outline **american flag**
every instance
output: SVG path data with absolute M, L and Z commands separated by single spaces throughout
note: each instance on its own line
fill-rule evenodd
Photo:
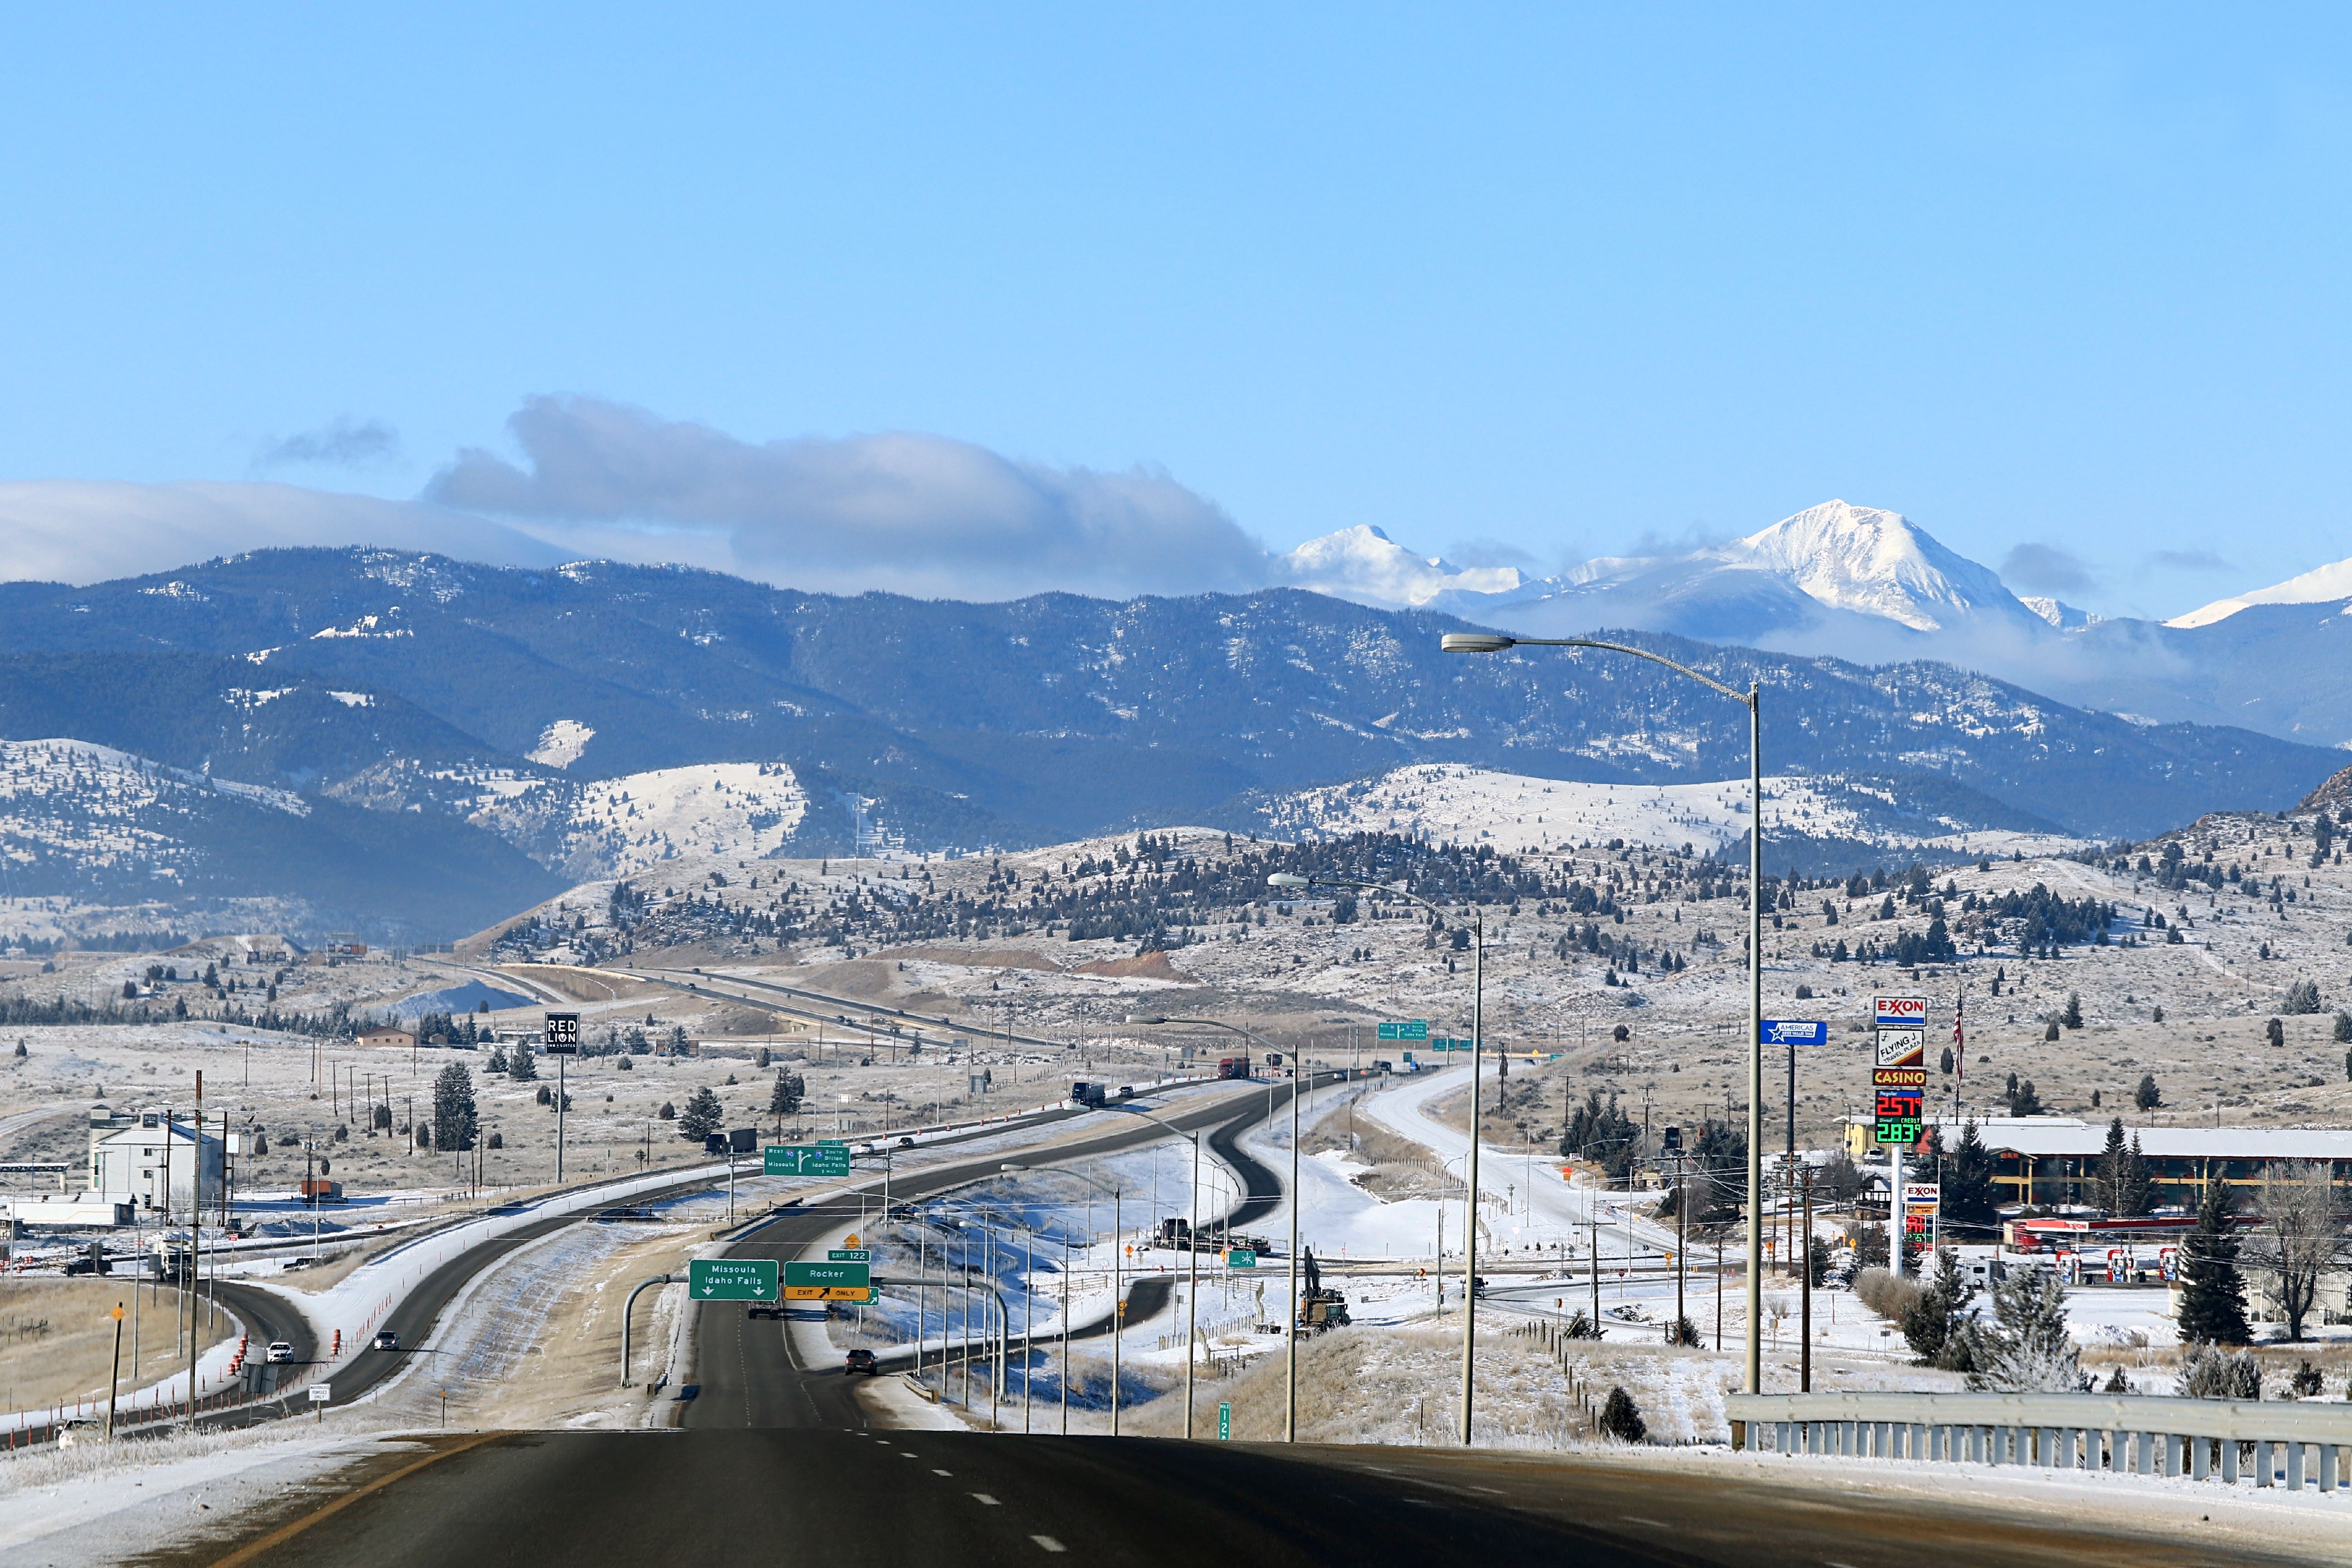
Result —
M 1960 1084 L 1964 1082 L 1966 1052 L 1963 1025 L 1965 1000 L 1965 993 L 1963 989 L 1956 997 L 1954 1022 L 1952 1036 L 1956 1066 L 1955 1083 L 1956 1094 Z

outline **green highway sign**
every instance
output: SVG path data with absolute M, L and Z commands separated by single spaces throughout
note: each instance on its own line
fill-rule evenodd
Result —
M 1234 1268 L 1255 1268 L 1259 1254 L 1253 1248 L 1234 1247 L 1228 1250 L 1226 1259 L 1228 1266 Z
M 773 1301 L 778 1300 L 778 1265 L 774 1260 L 758 1259 L 715 1258 L 689 1261 L 689 1295 L 695 1300 L 743 1300 Z
M 1429 1038 L 1427 1019 L 1406 1020 L 1381 1022 L 1378 1026 L 1378 1038 L 1381 1040 L 1425 1040 Z
M 1221 1441 L 1230 1439 L 1232 1424 L 1232 1405 L 1228 1402 L 1221 1402 L 1219 1406 L 1218 1426 L 1218 1435 Z
M 866 1248 L 835 1248 L 828 1250 L 827 1258 L 830 1262 L 868 1264 L 871 1260 L 871 1250 Z
M 821 1143 L 814 1146 L 770 1145 L 763 1148 L 764 1173 L 770 1175 L 803 1175 L 845 1177 L 851 1174 L 851 1158 L 848 1147 L 841 1143 Z
M 866 1302 L 872 1299 L 869 1265 L 862 1262 L 793 1262 L 785 1266 L 784 1299 L 790 1300 L 852 1301 Z

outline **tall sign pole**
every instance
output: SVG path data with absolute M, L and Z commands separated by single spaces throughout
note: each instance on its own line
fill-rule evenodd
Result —
M 1905 1186 L 1906 1152 L 1922 1138 L 1926 1079 L 1925 1054 L 1927 1000 L 1924 996 L 1877 996 L 1874 998 L 1874 1135 L 1876 1142 L 1888 1149 L 1890 1157 L 1889 1228 L 1889 1270 L 1899 1279 L 1904 1273 L 1904 1251 L 1907 1213 Z
M 550 1012 L 543 1016 L 542 1044 L 545 1053 L 555 1056 L 558 1062 L 558 1082 L 555 1105 L 557 1119 L 556 1158 L 556 1180 L 559 1185 L 565 1180 L 565 1117 L 568 1096 L 566 1066 L 570 1055 L 578 1053 L 580 1042 L 580 1016 L 576 1013 Z

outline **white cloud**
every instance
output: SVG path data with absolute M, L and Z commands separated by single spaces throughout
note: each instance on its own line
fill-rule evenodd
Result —
M 524 465 L 469 448 L 432 481 L 427 497 L 447 507 L 492 513 L 568 547 L 630 559 L 683 560 L 802 588 L 854 592 L 875 588 L 932 596 L 991 600 L 1054 590 L 1108 595 L 1248 590 L 1268 581 L 1267 552 L 1219 508 L 1156 468 L 1109 473 L 1017 461 L 961 440 L 913 433 L 749 443 L 701 425 L 660 419 L 642 410 L 586 397 L 534 397 L 509 420 Z
M 153 573 L 219 556 L 281 546 L 366 545 L 429 552 L 499 564 L 547 565 L 563 559 L 557 548 L 498 523 L 423 504 L 326 492 L 282 484 L 193 482 L 153 485 L 112 481 L 49 480 L 0 482 L 0 580 L 60 581 L 78 584 Z

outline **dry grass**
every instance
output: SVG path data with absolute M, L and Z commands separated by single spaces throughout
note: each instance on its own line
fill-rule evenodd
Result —
M 1731 1359 L 1653 1345 L 1582 1343 L 1570 1350 L 1565 1368 L 1534 1339 L 1501 1330 L 1480 1337 L 1478 1441 L 1493 1447 L 1556 1448 L 1594 1439 L 1585 1400 L 1596 1408 L 1612 1386 L 1625 1386 L 1660 1441 L 1720 1440 L 1726 1432 L 1720 1397 L 1738 1376 Z M 1341 1330 L 1300 1343 L 1297 1436 L 1310 1442 L 1444 1446 L 1453 1442 L 1458 1413 L 1460 1339 L 1454 1331 L 1435 1328 L 1398 1331 Z M 1286 1379 L 1279 1352 L 1259 1358 L 1237 1375 L 1205 1379 L 1196 1388 L 1195 1431 L 1215 1432 L 1218 1404 L 1232 1404 L 1235 1440 L 1278 1440 L 1282 1434 Z M 1183 1414 L 1181 1391 L 1133 1412 L 1129 1430 L 1146 1435 L 1181 1434 Z
M 1301 1152 L 1344 1152 L 1370 1168 L 1351 1175 L 1351 1182 L 1383 1201 L 1461 1196 L 1461 1181 L 1446 1173 L 1434 1154 L 1425 1146 L 1400 1136 L 1367 1116 L 1355 1116 L 1350 1132 L 1349 1102 L 1342 1102 L 1302 1132 Z
M 112 1369 L 116 1328 L 110 1310 L 119 1300 L 126 1310 L 121 1340 L 123 1391 L 185 1367 L 184 1351 L 174 1351 L 174 1313 L 184 1310 L 183 1294 L 173 1288 L 140 1291 L 139 1366 L 134 1366 L 130 1312 L 135 1283 L 129 1279 L 28 1278 L 0 1280 L 0 1403 L 7 1410 L 36 1408 L 60 1401 L 106 1397 Z M 206 1323 L 206 1343 L 236 1332 L 235 1321 L 224 1312 Z

